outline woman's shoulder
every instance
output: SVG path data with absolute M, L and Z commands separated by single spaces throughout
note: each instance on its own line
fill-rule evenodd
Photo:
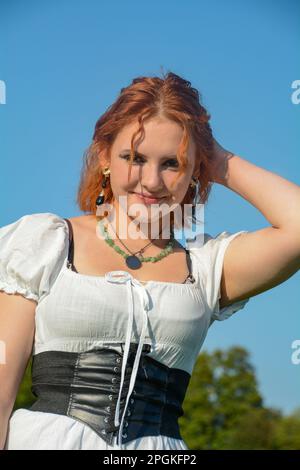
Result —
M 88 214 L 86 215 L 82 215 L 78 216 L 68 217 L 67 218 L 71 223 L 71 224 L 75 226 L 79 229 L 84 229 L 88 230 L 95 229 L 97 223 L 97 219 L 95 215 Z
M 68 232 L 68 227 L 67 220 L 80 228 L 86 228 L 88 229 L 93 227 L 93 222 L 96 223 L 96 218 L 92 215 L 82 215 L 78 216 L 64 217 L 56 213 L 50 212 L 44 212 L 38 213 L 25 214 L 18 218 L 16 218 L 12 221 L 0 226 L 0 236 L 8 232 L 13 232 L 24 235 L 27 231 L 32 234 L 33 229 L 37 235 L 37 233 L 41 233 L 46 231 L 61 230 L 66 233 Z
M 48 212 L 44 212 L 42 213 L 36 213 L 26 214 L 18 218 L 16 218 L 12 221 L 4 225 L 1 225 L 0 230 L 5 230 L 9 228 L 17 228 L 22 227 L 23 229 L 36 228 L 41 227 L 39 228 L 44 228 L 49 227 L 53 225 L 64 226 L 65 224 L 64 218 L 57 214 Z
M 57 214 L 48 212 L 38 213 L 26 214 L 5 225 L 0 227 L 0 259 L 9 258 L 13 256 L 20 259 L 24 257 L 37 261 L 39 256 L 44 253 L 50 256 L 52 252 L 56 255 L 58 248 L 61 253 L 65 249 L 68 239 L 68 226 L 63 217 Z
M 215 236 L 212 236 L 210 233 L 204 232 L 197 234 L 194 238 L 190 238 L 186 240 L 186 245 L 187 249 L 188 249 L 196 254 L 202 254 L 217 250 L 224 246 L 228 245 L 232 239 L 243 233 L 245 233 L 248 231 L 242 230 L 237 232 L 233 232 L 225 230 L 220 232 Z
M 199 235 L 193 240 L 189 240 L 188 244 L 190 252 L 195 256 L 196 268 L 198 269 L 200 282 L 203 292 L 204 297 L 212 314 L 212 320 L 223 320 L 228 318 L 234 313 L 243 308 L 249 299 L 234 303 L 221 309 L 219 302 L 221 295 L 221 283 L 223 266 L 225 253 L 228 246 L 233 239 L 243 233 L 247 232 L 245 229 L 237 232 L 231 232 L 225 230 L 213 236 L 208 233 L 203 233 Z
M 4 290 L 9 293 L 13 293 L 18 292 L 31 299 L 38 300 L 47 292 L 52 280 L 58 273 L 67 254 L 68 244 L 68 229 L 67 224 L 62 217 L 54 213 L 47 212 L 45 213 L 39 213 L 27 214 L 0 228 L 0 289 Z

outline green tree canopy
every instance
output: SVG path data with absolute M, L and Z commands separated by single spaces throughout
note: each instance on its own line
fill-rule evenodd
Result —
M 265 408 L 258 387 L 255 370 L 250 361 L 249 354 L 244 348 L 236 346 L 225 351 L 221 350 L 216 350 L 210 354 L 204 351 L 200 354 L 195 365 L 183 406 L 185 414 L 179 420 L 182 436 L 191 449 L 300 449 L 299 439 L 300 416 L 282 417 L 281 411 Z M 289 432 L 289 427 L 293 429 Z

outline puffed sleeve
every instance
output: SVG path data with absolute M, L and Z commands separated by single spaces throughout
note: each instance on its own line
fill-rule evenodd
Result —
M 39 302 L 49 291 L 61 268 L 68 249 L 68 229 L 66 223 L 62 218 L 55 214 L 49 213 L 35 213 L 33 214 L 25 215 L 13 222 L 0 228 L 0 290 L 10 294 L 18 293 L 29 299 Z
M 206 233 L 201 236 L 196 238 L 196 242 L 187 244 L 187 247 L 191 253 L 195 254 L 199 276 L 201 286 L 205 300 L 211 313 L 211 323 L 215 320 L 224 321 L 239 310 L 243 309 L 250 298 L 239 301 L 233 303 L 220 309 L 219 300 L 221 297 L 221 281 L 224 257 L 227 247 L 232 240 L 243 233 L 247 233 L 247 231 L 240 231 L 235 233 L 231 233 L 226 230 L 214 237 Z M 202 242 L 199 243 L 200 237 Z

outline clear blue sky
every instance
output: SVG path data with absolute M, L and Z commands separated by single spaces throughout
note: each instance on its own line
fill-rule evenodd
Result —
M 122 87 L 127 86 L 135 76 L 159 74 L 161 66 L 188 79 L 202 94 L 204 104 L 212 115 L 211 123 L 216 138 L 224 147 L 255 163 L 300 185 L 300 119 L 300 106 L 291 103 L 292 82 L 300 78 L 300 2 L 295 0 L 217 1 L 157 1 L 152 2 L 79 0 L 42 1 L 0 0 L 0 79 L 6 83 L 6 104 L 0 105 L 0 136 L 1 170 L 0 227 L 12 222 L 25 214 L 50 212 L 69 217 L 82 214 L 74 204 L 83 154 L 91 140 L 96 120 L 116 98 Z M 249 349 L 266 405 L 279 408 L 288 413 L 300 405 L 300 367 L 291 363 L 291 342 L 300 338 L 300 311 L 298 297 L 300 276 L 299 272 L 283 284 L 250 300 L 247 306 L 227 321 L 214 323 L 204 345 L 205 350 L 241 345 Z M 270 225 L 260 212 L 237 194 L 220 185 L 215 185 L 205 212 L 205 231 L 215 236 L 222 231 L 256 230 Z

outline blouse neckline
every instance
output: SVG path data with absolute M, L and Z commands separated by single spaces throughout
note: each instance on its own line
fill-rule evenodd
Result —
M 192 276 L 195 282 L 186 282 L 187 277 L 184 282 L 180 283 L 167 281 L 156 281 L 152 280 L 146 281 L 140 280 L 136 278 L 130 273 L 124 269 L 125 270 L 118 271 L 114 270 L 104 274 L 105 275 L 91 275 L 80 273 L 76 270 L 71 269 L 75 266 L 73 265 L 74 249 L 73 228 L 69 218 L 63 218 L 64 221 L 67 227 L 68 237 L 68 253 L 67 257 L 64 261 L 63 270 L 71 272 L 71 275 L 76 276 L 83 279 L 94 280 L 101 280 L 107 281 L 107 277 L 114 273 L 118 272 L 127 273 L 130 278 L 134 281 L 144 287 L 149 287 L 150 285 L 178 287 L 179 286 L 190 286 L 193 288 L 199 288 L 198 281 L 194 276 L 192 263 L 189 251 L 185 249 L 189 271 L 188 277 Z
M 124 269 L 123 271 L 127 273 L 136 281 L 140 283 L 147 288 L 152 285 L 153 286 L 164 286 L 177 287 L 181 286 L 184 288 L 200 289 L 199 288 L 198 282 L 196 278 L 194 283 L 181 283 L 165 281 L 157 281 L 155 280 L 143 281 L 136 278 L 130 273 Z M 101 281 L 107 282 L 106 275 L 107 277 L 108 273 L 101 275 L 90 275 L 73 271 L 68 266 L 69 261 L 67 256 L 64 261 L 63 265 L 62 270 L 75 278 L 96 281 Z M 111 273 L 120 271 L 109 271 Z

